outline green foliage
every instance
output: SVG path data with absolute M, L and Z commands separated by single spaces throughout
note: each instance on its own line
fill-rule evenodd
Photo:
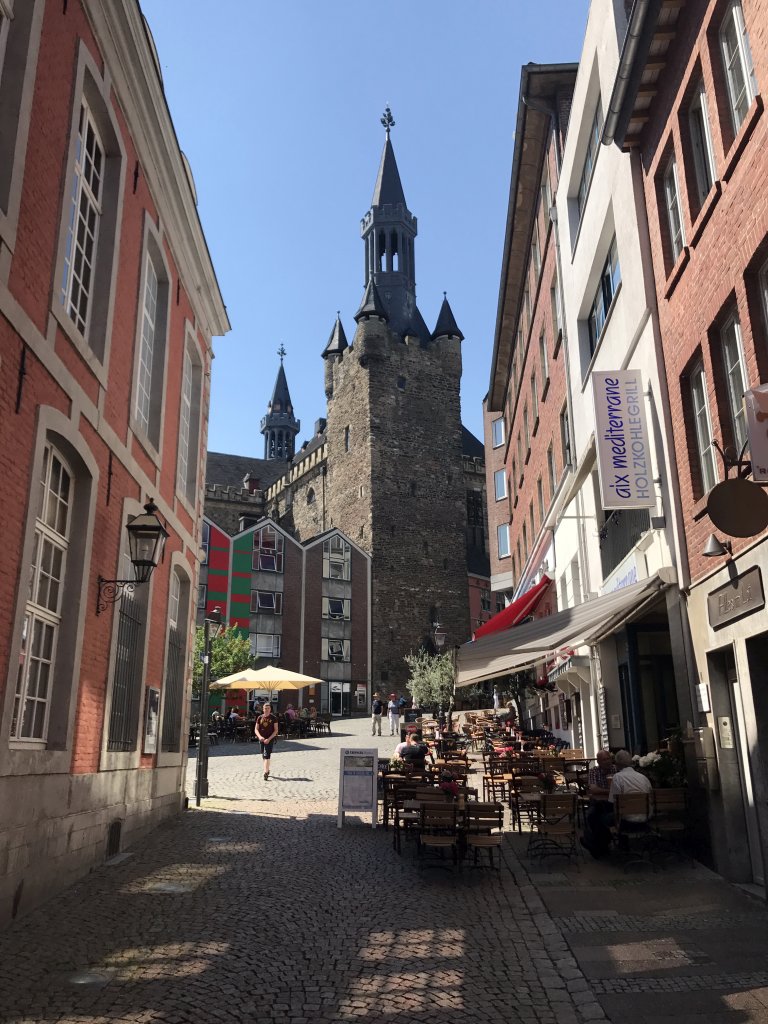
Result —
M 523 722 L 523 714 L 529 698 L 533 696 L 538 696 L 542 693 L 535 685 L 536 674 L 534 670 L 529 669 L 511 674 L 497 681 L 503 704 L 510 700 L 514 701 L 517 711 L 517 720 L 518 724 Z
M 254 660 L 251 655 L 250 642 L 249 637 L 236 627 L 228 627 L 211 640 L 211 669 L 210 678 L 211 682 L 251 666 Z M 198 626 L 195 636 L 193 670 L 193 697 L 199 697 L 203 674 L 204 628 Z
M 422 648 L 416 653 L 407 654 L 404 659 L 410 671 L 410 677 L 406 685 L 416 705 L 422 708 L 431 708 L 441 705 L 448 707 L 453 700 L 455 677 L 454 659 L 453 652 L 432 655 Z

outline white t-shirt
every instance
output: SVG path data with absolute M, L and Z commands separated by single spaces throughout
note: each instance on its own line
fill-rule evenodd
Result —
M 624 793 L 652 793 L 652 786 L 650 780 L 630 766 L 619 771 L 613 778 L 609 792 L 608 799 L 612 804 L 615 800 L 616 795 Z M 647 820 L 647 815 L 626 815 L 625 820 L 635 822 L 642 822 Z

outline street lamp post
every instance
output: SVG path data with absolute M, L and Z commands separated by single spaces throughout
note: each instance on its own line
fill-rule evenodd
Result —
M 207 710 L 210 679 L 211 641 L 216 636 L 223 621 L 222 613 L 220 608 L 215 608 L 206 616 L 204 623 L 203 672 L 200 695 L 200 732 L 198 742 L 198 748 L 196 770 L 195 803 L 199 807 L 203 796 L 208 797 L 208 766 L 209 744 Z M 215 629 L 212 635 L 211 626 Z

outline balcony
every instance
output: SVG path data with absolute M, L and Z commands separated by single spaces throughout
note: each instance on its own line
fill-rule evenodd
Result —
M 602 570 L 603 578 L 607 577 L 623 560 L 639 541 L 643 534 L 650 529 L 650 514 L 648 509 L 627 509 L 625 510 L 614 510 L 609 513 L 599 534 Z

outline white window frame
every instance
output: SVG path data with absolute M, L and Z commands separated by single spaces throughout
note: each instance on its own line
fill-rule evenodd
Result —
M 271 526 L 266 525 L 260 529 L 254 531 L 253 539 L 254 545 L 252 567 L 254 572 L 267 572 L 284 573 L 284 536 Z M 275 546 L 265 545 L 263 539 L 272 533 L 275 538 Z M 272 559 L 272 566 L 268 564 L 268 559 Z
M 69 202 L 60 294 L 60 301 L 68 316 L 83 337 L 88 337 L 93 301 L 93 287 L 96 280 L 99 227 L 103 210 L 102 203 L 107 159 L 106 150 L 86 99 L 81 99 L 72 184 Z M 89 245 L 86 249 L 78 243 L 79 227 L 81 219 L 86 226 Z M 87 146 L 91 137 L 94 141 L 94 153 L 98 152 L 100 167 L 96 173 L 95 162 L 87 153 Z M 85 312 L 79 308 L 78 297 L 85 294 Z M 83 265 L 88 262 L 87 284 L 84 285 Z M 78 252 L 81 259 L 80 277 L 76 272 Z M 73 300 L 75 284 L 79 287 L 78 296 Z M 94 191 L 94 178 L 98 181 L 98 189 Z M 94 174 L 87 174 L 89 165 Z
M 582 219 L 600 147 L 600 142 L 603 126 L 603 118 L 600 97 L 597 103 L 590 130 L 576 197 L 576 201 L 579 223 Z
M 743 396 L 748 387 L 748 381 L 744 356 L 740 322 L 735 311 L 727 319 L 720 331 L 720 336 L 726 391 L 731 419 L 731 425 L 735 447 L 740 451 L 747 439 L 746 413 L 743 400 Z
M 590 356 L 594 355 L 602 336 L 612 308 L 621 284 L 621 270 L 616 240 L 614 235 L 601 271 L 600 277 L 593 301 L 591 305 L 587 320 L 590 351 Z
M 754 65 L 742 7 L 741 0 L 732 0 L 721 23 L 719 35 L 734 134 L 737 134 L 758 91 Z M 741 86 L 735 81 L 737 73 L 741 80 Z M 728 49 L 731 44 L 735 44 L 732 49 Z
M 504 523 L 497 526 L 497 546 L 498 558 L 501 559 L 510 557 L 511 552 L 509 534 L 509 524 Z
M 347 663 L 351 661 L 351 644 L 350 639 L 321 637 L 321 660 L 326 662 Z
M 698 193 L 699 205 L 703 204 L 717 177 L 705 86 L 702 78 L 698 83 L 688 111 L 688 120 Z
M 541 373 L 542 391 L 549 379 L 549 366 L 547 349 L 546 334 L 543 330 L 540 335 L 539 344 L 539 350 Z
M 351 618 L 351 600 L 348 598 L 341 598 L 324 596 L 322 599 L 322 618 L 339 621 L 349 621 Z M 341 605 L 340 611 L 336 606 Z
M 554 453 L 554 447 L 553 443 L 550 443 L 547 453 L 547 464 L 550 487 L 551 492 L 550 497 L 550 501 L 553 500 L 557 485 L 556 463 Z
M 706 375 L 702 363 L 698 363 L 690 374 L 690 387 L 694 418 L 694 426 L 703 494 L 708 493 L 718 481 L 717 465 L 713 440 L 712 424 L 707 393 Z
M 201 530 L 201 550 L 202 554 L 201 565 L 204 566 L 208 565 L 210 549 L 210 523 L 203 519 Z
M 492 421 L 491 427 L 492 443 L 493 449 L 497 449 L 503 445 L 505 441 L 505 424 L 503 416 Z
M 530 380 L 531 388 L 531 401 L 532 419 L 534 427 L 539 418 L 539 404 L 537 378 L 535 368 L 531 374 Z
M 759 272 L 759 285 L 765 334 L 768 336 L 768 261 L 766 261 L 761 268 Z
M 260 589 L 255 589 L 251 591 L 251 598 L 250 611 L 252 615 L 259 614 L 264 614 L 281 615 L 283 608 L 283 595 L 281 591 L 275 591 Z
M 323 542 L 323 578 L 347 581 L 351 580 L 351 545 L 340 536 L 336 535 Z
M 24 615 L 22 646 L 17 679 L 10 739 L 17 743 L 41 747 L 46 746 L 53 690 L 58 637 L 62 619 L 62 606 L 66 580 L 67 560 L 74 503 L 75 478 L 69 463 L 51 443 L 45 445 L 40 484 L 40 506 L 35 525 L 34 552 L 29 574 L 27 600 Z M 44 697 L 30 694 L 30 670 L 34 663 L 48 665 L 48 678 Z M 31 701 L 36 705 L 43 705 L 43 718 L 38 734 L 24 734 L 27 704 Z M 33 644 L 38 624 L 50 636 L 50 647 L 45 657 L 33 660 Z M 52 486 L 54 462 L 68 475 L 67 497 L 64 502 Z M 58 553 L 60 560 L 57 577 L 44 569 L 42 554 L 46 546 L 48 551 Z M 62 506 L 65 510 L 64 533 L 60 532 L 58 521 L 49 523 L 52 511 L 61 511 Z M 57 589 L 55 604 L 50 606 L 51 586 L 54 581 Z M 43 587 L 47 590 L 48 602 L 39 602 Z
M 494 486 L 495 500 L 498 501 L 505 499 L 507 497 L 506 474 L 504 468 L 494 471 Z
M 197 609 L 205 609 L 207 604 L 207 591 L 208 589 L 207 584 L 198 584 Z
M 153 372 L 157 351 L 158 314 L 160 279 L 150 253 L 146 252 L 145 260 L 144 289 L 142 299 L 138 370 L 136 392 L 135 413 L 136 421 L 146 435 L 150 437 L 150 428 L 152 404 L 152 390 Z M 183 357 L 187 359 L 186 349 Z
M 177 493 L 190 510 L 194 510 L 199 494 L 199 476 L 202 405 L 202 387 L 203 377 L 201 356 L 198 350 L 196 336 L 187 329 L 183 351 L 178 428 L 176 485 Z
M 685 231 L 682 207 L 680 200 L 679 180 L 676 160 L 674 154 L 667 163 L 663 176 L 663 185 L 667 223 L 672 256 L 672 264 L 676 263 L 686 244 Z
M 281 651 L 281 634 L 275 633 L 256 632 L 250 634 L 251 648 L 251 652 L 254 657 L 271 658 L 276 659 L 280 657 Z

